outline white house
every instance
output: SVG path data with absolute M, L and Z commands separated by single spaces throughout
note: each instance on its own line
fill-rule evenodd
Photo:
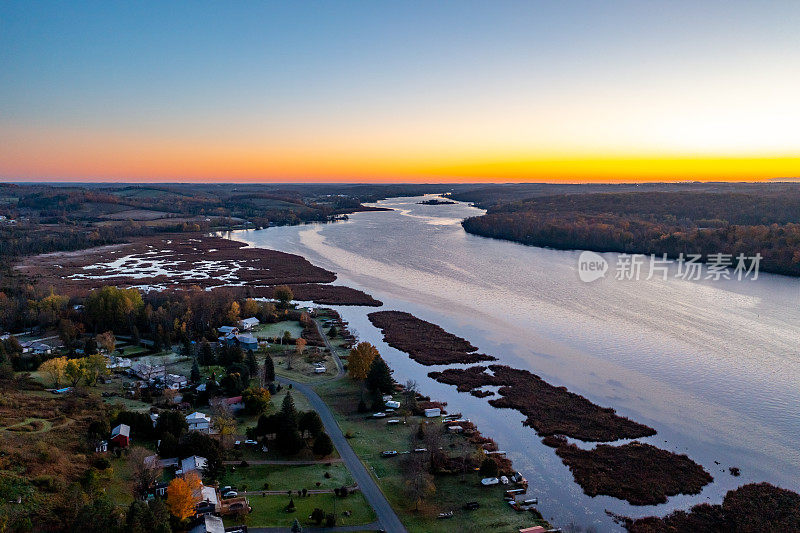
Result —
M 206 467 L 207 459 L 203 457 L 197 456 L 192 456 L 187 458 L 186 458 L 181 461 L 181 473 L 185 475 L 191 472 L 195 473 L 202 478 L 202 470 Z
M 240 330 L 245 331 L 252 329 L 254 327 L 259 325 L 260 323 L 258 319 L 254 317 L 249 317 L 251 318 L 246 318 L 239 321 L 239 326 Z
M 186 416 L 186 423 L 187 421 L 189 431 L 198 431 L 206 433 L 210 433 L 211 425 L 211 418 L 203 413 L 199 412 L 195 412 Z
M 168 388 L 176 390 L 188 387 L 188 381 L 186 377 L 181 375 L 173 374 L 168 374 L 165 380 L 165 384 Z

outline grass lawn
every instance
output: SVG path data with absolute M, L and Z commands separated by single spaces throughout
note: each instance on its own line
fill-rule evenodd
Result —
M 289 490 L 298 491 L 304 489 L 330 489 L 353 484 L 353 479 L 346 467 L 343 463 L 331 463 L 330 467 L 324 464 L 306 465 L 252 465 L 248 467 L 236 467 L 233 472 L 230 466 L 220 480 L 220 486 L 229 485 L 240 491 L 251 490 L 265 490 L 264 483 L 270 484 L 267 490 Z M 330 474 L 330 478 L 325 477 L 326 472 Z M 315 485 L 319 482 L 320 486 Z
M 104 490 L 109 497 L 115 504 L 127 507 L 134 500 L 133 493 L 133 484 L 131 478 L 131 472 L 130 465 L 126 457 L 116 458 L 109 454 L 108 456 L 111 461 L 111 468 L 103 474 L 107 481 L 104 484 Z
M 359 491 L 344 498 L 336 497 L 332 494 L 318 494 L 310 495 L 304 498 L 296 496 L 292 498 L 287 495 L 248 496 L 253 511 L 244 518 L 244 523 L 251 527 L 290 527 L 296 518 L 303 527 L 315 525 L 309 518 L 314 508 L 319 508 L 328 513 L 333 513 L 335 508 L 337 519 L 336 526 L 371 524 L 377 517 Z M 242 521 L 235 518 L 224 518 L 225 526 L 240 525 Z M 291 498 L 295 503 L 295 512 L 289 513 L 284 510 Z M 351 516 L 347 517 L 343 516 L 344 511 L 351 511 Z
M 293 339 L 294 338 L 299 338 L 303 329 L 299 322 L 300 321 L 283 321 L 279 322 L 266 324 L 261 324 L 251 329 L 249 333 L 260 339 L 272 337 L 282 337 L 285 331 L 289 331 Z
M 405 477 L 402 467 L 406 455 L 402 454 L 391 458 L 380 458 L 380 451 L 387 450 L 408 451 L 414 446 L 413 437 L 421 420 L 425 420 L 438 425 L 441 419 L 426 419 L 410 416 L 406 424 L 386 425 L 386 419 L 373 419 L 355 412 L 359 397 L 358 386 L 347 378 L 320 384 L 314 388 L 332 409 L 342 430 L 351 435 L 349 443 L 362 461 L 377 480 L 381 488 L 407 528 L 412 532 L 424 532 L 441 529 L 446 525 L 448 531 L 512 531 L 540 524 L 531 513 L 516 513 L 502 498 L 506 487 L 482 487 L 478 472 L 468 472 L 462 475 L 440 476 L 435 477 L 436 492 L 425 503 L 420 511 L 416 511 L 405 492 Z M 465 450 L 472 446 L 460 435 L 444 435 L 444 449 Z M 470 501 L 478 501 L 481 507 L 475 511 L 465 511 L 461 509 L 463 504 Z M 444 522 L 436 518 L 439 512 L 454 511 L 454 517 Z

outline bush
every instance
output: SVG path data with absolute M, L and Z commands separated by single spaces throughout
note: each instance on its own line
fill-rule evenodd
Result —
M 330 513 L 328 513 L 325 518 L 326 523 L 326 527 L 335 527 L 336 523 L 336 518 L 334 514 Z
M 323 510 L 319 508 L 315 508 L 312 512 L 310 519 L 313 521 L 318 525 L 321 525 L 322 522 L 325 518 L 325 514 Z

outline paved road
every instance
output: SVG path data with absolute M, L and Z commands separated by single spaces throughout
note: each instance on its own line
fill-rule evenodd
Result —
M 370 475 L 345 438 L 332 413 L 327 405 L 312 388 L 307 385 L 282 377 L 277 377 L 278 381 L 284 384 L 290 384 L 296 389 L 305 395 L 313 408 L 317 411 L 329 436 L 367 501 L 375 511 L 381 528 L 390 533 L 403 533 L 407 531 L 374 480 Z

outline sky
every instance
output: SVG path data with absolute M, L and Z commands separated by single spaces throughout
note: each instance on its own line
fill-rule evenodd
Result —
M 624 1 L 349 1 L 311 2 L 49 2 L 0 2 L 0 181 L 332 181 L 381 182 L 758 180 L 800 176 L 800 2 Z

